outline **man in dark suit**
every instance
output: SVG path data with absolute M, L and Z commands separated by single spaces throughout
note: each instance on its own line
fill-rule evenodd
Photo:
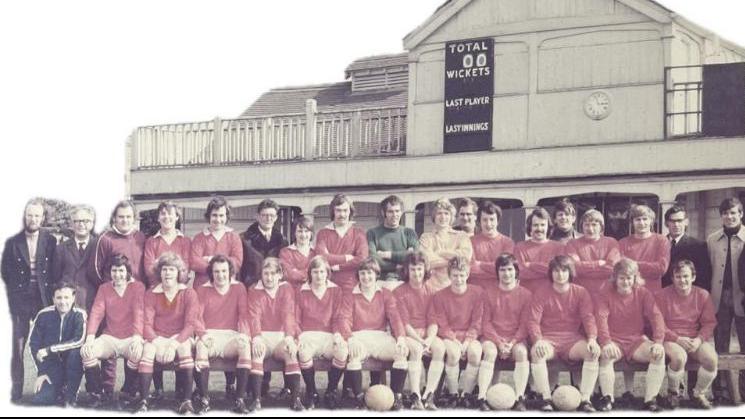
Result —
M 95 225 L 95 211 L 92 207 L 85 205 L 73 206 L 69 211 L 74 237 L 57 246 L 55 252 L 53 268 L 53 278 L 56 283 L 66 282 L 76 285 L 76 306 L 89 313 L 94 301 L 98 287 L 98 279 L 94 269 L 93 262 L 98 237 L 92 231 Z
M 3 280 L 5 284 L 12 321 L 12 350 L 11 371 L 12 385 L 11 402 L 19 402 L 22 396 L 24 380 L 24 369 L 23 354 L 31 322 L 39 310 L 52 304 L 52 292 L 54 284 L 51 272 L 56 244 L 56 239 L 49 233 L 41 229 L 46 217 L 46 209 L 42 199 L 34 199 L 27 203 L 24 212 L 24 227 L 22 231 L 6 241 L 0 265 Z
M 248 229 L 240 235 L 243 243 L 244 262 L 241 271 L 241 277 L 246 285 L 249 286 L 259 281 L 260 277 L 261 266 L 265 258 L 270 257 L 278 258 L 280 249 L 288 246 L 288 242 L 276 225 L 280 208 L 278 204 L 270 199 L 265 199 L 258 206 L 258 210 L 257 221 L 248 227 Z
M 686 232 L 689 222 L 685 208 L 679 205 L 675 205 L 665 212 L 665 222 L 669 232 L 668 237 L 671 244 L 671 249 L 670 266 L 665 274 L 662 278 L 662 286 L 665 287 L 672 284 L 672 269 L 677 261 L 686 259 L 692 261 L 696 268 L 696 286 L 703 288 L 710 292 L 711 288 L 711 266 L 706 243 L 696 239 L 686 234 Z

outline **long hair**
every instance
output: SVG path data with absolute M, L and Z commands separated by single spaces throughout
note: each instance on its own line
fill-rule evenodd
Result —
M 158 277 L 162 282 L 161 272 L 163 267 L 168 266 L 177 268 L 179 273 L 178 280 L 179 283 L 185 283 L 187 279 L 186 265 L 179 255 L 175 253 L 171 252 L 165 252 L 156 261 L 154 270 Z
M 573 282 L 576 277 L 576 270 L 574 262 L 572 258 L 568 256 L 564 255 L 558 255 L 549 262 L 548 277 L 549 281 L 553 282 L 553 278 L 552 273 L 557 270 L 561 269 L 569 271 L 569 282 Z

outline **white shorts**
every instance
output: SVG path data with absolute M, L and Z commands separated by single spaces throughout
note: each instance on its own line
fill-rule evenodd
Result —
M 361 361 L 371 357 L 383 361 L 392 361 L 396 353 L 396 339 L 388 333 L 383 331 L 361 331 L 355 332 L 349 340 L 350 347 L 354 342 L 359 343 L 362 348 L 362 352 Z
M 178 335 L 175 335 L 170 338 L 166 338 L 164 337 L 158 336 L 150 343 L 155 346 L 156 350 L 156 354 L 162 354 L 167 349 L 169 345 L 171 340 L 176 339 Z M 195 342 L 194 338 L 189 338 L 185 341 L 179 344 L 179 349 L 184 345 L 188 345 L 193 348 Z
M 323 358 L 328 360 L 332 360 L 334 356 L 334 347 L 333 334 L 326 332 L 311 331 L 309 332 L 303 332 L 299 337 L 299 343 L 301 347 L 308 347 L 313 349 L 312 358 Z
M 94 340 L 94 346 L 101 351 L 101 359 L 121 358 L 125 358 L 129 359 L 130 353 L 130 347 L 135 338 L 131 337 L 123 339 L 119 339 L 110 335 L 102 335 Z
M 276 352 L 277 348 L 284 343 L 285 336 L 286 336 L 284 332 L 262 332 L 261 336 L 266 346 L 267 350 L 267 355 L 272 355 Z
M 209 358 L 225 358 L 225 350 L 228 345 L 235 342 L 236 346 L 235 347 L 237 350 L 238 346 L 237 342 L 245 335 L 233 330 L 223 330 L 211 329 L 206 331 L 206 336 L 212 337 L 212 345 L 209 349 L 208 354 Z M 238 354 L 227 354 L 234 358 Z

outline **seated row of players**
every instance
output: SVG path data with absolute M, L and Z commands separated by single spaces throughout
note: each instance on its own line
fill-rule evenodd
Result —
M 378 283 L 380 268 L 375 260 L 365 259 L 357 268 L 358 285 L 347 293 L 330 281 L 333 269 L 323 257 L 314 257 L 308 268 L 309 281 L 297 290 L 284 280 L 280 261 L 269 257 L 262 266 L 262 281 L 247 291 L 244 285 L 234 280 L 235 270 L 231 260 L 219 254 L 209 262 L 209 281 L 194 290 L 183 285 L 184 264 L 176 254 L 166 253 L 155 264 L 162 283 L 146 292 L 143 285 L 133 280 L 126 257 L 113 257 L 110 270 L 112 280 L 99 289 L 87 327 L 87 337 L 81 351 L 87 379 L 100 389 L 100 359 L 126 357 L 124 393 L 133 400 L 138 392 L 137 410 L 147 410 L 154 363 L 169 364 L 177 360 L 180 413 L 192 412 L 192 381 L 196 370 L 198 411 L 208 410 L 209 359 L 236 359 L 237 393 L 234 410 L 244 413 L 260 407 L 264 358 L 271 356 L 285 363 L 285 381 L 291 393 L 292 409 L 315 408 L 319 403 L 312 360 L 322 358 L 332 360 L 325 400 L 329 408 L 339 405 L 337 387 L 346 369 L 354 393 L 362 401 L 362 362 L 369 358 L 393 362 L 390 385 L 395 395 L 394 408 L 401 409 L 404 383 L 409 376 L 415 409 L 436 409 L 434 395 L 444 369 L 449 397 L 443 397 L 446 406 L 477 406 L 487 411 L 486 397 L 498 359 L 515 361 L 514 378 L 518 410 L 525 410 L 524 392 L 531 372 L 545 411 L 552 409 L 546 361 L 556 358 L 583 363 L 580 389 L 583 411 L 594 411 L 589 398 L 598 380 L 603 397 L 598 406 L 602 411 L 612 409 L 615 372 L 613 362 L 623 359 L 649 364 L 644 402 L 649 410 L 659 410 L 655 400 L 665 376 L 665 356 L 671 358 L 668 373 L 672 395 L 678 390 L 688 356 L 701 364 L 693 402 L 702 407 L 711 407 L 705 395 L 717 372 L 717 356 L 710 339 L 716 323 L 708 292 L 693 286 L 696 268 L 689 261 L 681 261 L 674 268 L 674 285 L 653 295 L 643 284 L 636 261 L 621 259 L 612 268 L 609 285 L 597 297 L 594 304 L 590 291 L 574 282 L 576 275 L 574 259 L 561 255 L 552 259 L 548 267 L 549 276 L 532 293 L 523 286 L 518 260 L 508 253 L 499 256 L 494 267 L 499 281 L 483 288 L 468 283 L 470 264 L 464 257 L 451 258 L 447 270 L 450 286 L 437 293 L 427 286 L 429 268 L 423 253 L 408 254 L 404 264 L 408 281 L 392 292 Z M 41 366 L 49 350 L 39 343 L 39 336 L 32 332 L 31 348 Z M 431 357 L 423 396 L 420 390 L 423 356 Z M 304 402 L 299 395 L 301 374 L 307 388 Z M 94 335 L 103 319 L 107 324 L 101 336 Z M 645 336 L 644 323 L 651 324 L 652 336 Z M 461 359 L 467 363 L 459 385 Z M 471 394 L 478 383 L 478 395 Z

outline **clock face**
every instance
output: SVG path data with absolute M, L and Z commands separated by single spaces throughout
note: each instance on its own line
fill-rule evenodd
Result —
M 595 92 L 588 97 L 585 101 L 584 108 L 585 114 L 590 118 L 594 120 L 601 120 L 607 117 L 611 111 L 611 104 L 609 95 L 604 92 Z

